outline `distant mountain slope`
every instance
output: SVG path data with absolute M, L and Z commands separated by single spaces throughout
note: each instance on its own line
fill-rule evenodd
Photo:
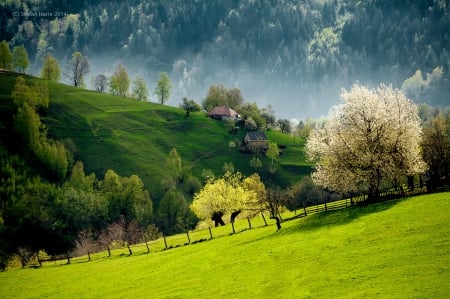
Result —
M 37 73 L 46 54 L 51 53 L 64 65 L 74 51 L 80 51 L 90 59 L 93 77 L 99 73 L 111 73 L 115 64 L 121 63 L 133 74 L 144 76 L 150 88 L 154 85 L 160 72 L 166 71 L 175 84 L 173 102 L 185 96 L 201 101 L 210 85 L 219 83 L 240 88 L 247 99 L 258 102 L 261 106 L 271 103 L 280 117 L 304 118 L 326 114 L 330 105 L 337 102 L 340 88 L 350 86 L 356 81 L 370 85 L 376 85 L 381 82 L 399 87 L 419 69 L 425 76 L 438 66 L 443 68 L 442 80 L 431 95 L 417 96 L 414 100 L 435 105 L 448 103 L 449 84 L 450 12 L 448 1 L 414 0 L 397 1 L 309 0 L 258 1 L 240 0 L 226 1 L 156 0 L 98 1 L 7 1 L 1 4 L 0 40 L 6 39 L 11 46 L 25 44 L 33 63 L 31 72 Z M 45 18 L 34 14 L 52 12 L 51 16 Z
M 235 169 L 248 174 L 252 171 L 249 162 L 253 155 L 241 153 L 234 147 L 230 147 L 230 143 L 235 144 L 241 142 L 244 132 L 237 134 L 229 134 L 223 123 L 209 118 L 203 113 L 192 113 L 188 118 L 182 109 L 151 103 L 132 100 L 72 87 L 59 83 L 49 82 L 50 106 L 42 119 L 48 128 L 49 138 L 64 140 L 72 146 L 76 160 L 83 161 L 87 173 L 95 172 L 98 177 L 102 177 L 107 169 L 113 169 L 123 176 L 138 174 L 154 197 L 158 197 L 161 176 L 164 171 L 165 160 L 171 148 L 176 148 L 182 160 L 184 170 L 199 178 L 203 169 L 212 169 L 216 175 L 222 174 L 224 162 L 233 163 Z M 286 152 L 280 159 L 280 170 L 273 176 L 263 170 L 263 177 L 281 185 L 287 185 L 300 179 L 304 175 L 310 173 L 310 166 L 306 164 L 303 149 L 304 141 L 273 131 L 268 133 L 270 139 L 280 144 L 286 145 Z M 7 74 L 0 74 L 0 111 L 2 118 L 2 139 L 12 135 L 12 108 L 11 93 L 17 75 Z M 271 162 L 263 156 L 259 157 L 266 166 Z

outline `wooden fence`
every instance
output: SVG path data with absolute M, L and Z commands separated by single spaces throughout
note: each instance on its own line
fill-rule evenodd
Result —
M 118 256 L 129 256 L 129 247 L 133 255 L 159 252 L 183 246 L 191 245 L 234 234 L 243 232 L 247 230 L 273 225 L 275 221 L 271 220 L 268 224 L 269 215 L 262 214 L 253 218 L 241 219 L 233 223 L 218 227 L 210 227 L 207 229 L 191 231 L 170 236 L 164 236 L 158 239 L 144 243 L 127 246 L 123 246 L 111 249 L 111 255 Z M 298 210 L 285 212 L 280 215 L 283 221 L 286 221 L 303 217 L 313 214 L 318 213 L 343 209 L 358 204 L 364 203 L 367 199 L 367 195 L 358 195 L 350 198 L 329 202 L 308 206 Z M 74 257 L 65 254 L 64 256 L 52 257 L 47 256 L 43 257 L 38 257 L 39 265 L 60 263 L 65 264 L 78 261 L 81 262 L 88 260 L 87 256 Z M 412 191 L 392 190 L 384 192 L 380 195 L 380 200 L 383 201 L 401 197 L 426 193 L 426 189 L 419 188 Z M 91 254 L 91 259 L 96 259 L 108 257 L 106 250 L 104 252 Z

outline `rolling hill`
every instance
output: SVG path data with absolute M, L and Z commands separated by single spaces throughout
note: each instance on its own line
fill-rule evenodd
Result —
M 212 169 L 216 175 L 220 175 L 225 162 L 232 162 L 235 168 L 247 175 L 253 171 L 248 163 L 253 155 L 240 152 L 230 144 L 240 144 L 245 132 L 241 131 L 237 134 L 229 134 L 223 123 L 210 119 L 203 112 L 193 113 L 187 118 L 183 109 L 146 102 L 141 102 L 73 87 L 48 81 L 50 104 L 42 119 L 48 129 L 49 137 L 59 140 L 65 140 L 66 144 L 70 144 L 76 160 L 83 161 L 87 173 L 94 172 L 100 179 L 107 169 L 112 169 L 122 176 L 136 174 L 140 176 L 153 197 L 158 197 L 159 182 L 164 169 L 165 158 L 172 148 L 176 148 L 182 160 L 184 170 L 199 178 L 203 169 Z M 270 131 L 266 133 L 270 140 L 286 146 L 286 150 L 279 160 L 279 170 L 273 175 L 266 171 L 262 171 L 262 178 L 283 186 L 299 180 L 302 176 L 310 173 L 310 166 L 306 162 L 303 153 L 304 140 L 300 140 L 276 131 Z M 4 142 L 12 133 L 12 117 L 14 113 L 11 96 L 17 74 L 5 73 L 0 75 L 0 107 Z M 265 156 L 259 156 L 266 167 L 270 162 Z M 26 80 L 39 80 L 28 76 Z

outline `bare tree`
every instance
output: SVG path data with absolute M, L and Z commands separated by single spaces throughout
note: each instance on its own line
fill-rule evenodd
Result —
M 264 199 L 264 203 L 265 209 L 269 211 L 271 219 L 275 219 L 277 227 L 277 231 L 281 229 L 281 221 L 280 210 L 283 205 L 285 205 L 287 196 L 286 196 L 285 192 L 282 191 L 280 187 L 273 187 L 275 188 L 271 188 L 267 189 L 266 193 L 266 197 Z
M 36 255 L 31 249 L 23 247 L 19 247 L 17 250 L 17 255 L 19 258 L 23 269 L 25 267 L 32 258 L 36 256 Z
M 66 73 L 65 72 L 65 76 L 73 85 L 73 86 L 77 87 L 83 84 L 84 82 L 84 76 L 90 71 L 89 68 L 89 64 L 86 58 L 79 52 L 74 52 L 70 61 L 68 65 L 68 69 Z
M 130 245 L 132 245 L 136 244 L 142 240 L 144 232 L 139 226 L 137 222 L 133 220 L 133 221 L 126 225 L 125 235 L 125 239 L 127 247 L 129 251 L 129 255 L 132 255 L 132 251 Z
M 97 245 L 93 239 L 93 235 L 91 231 L 89 230 L 83 230 L 78 233 L 77 238 L 75 241 L 75 252 L 81 255 L 84 254 L 88 254 L 88 258 L 89 262 L 91 260 L 91 256 L 90 254 L 95 251 Z
M 105 75 L 101 74 L 100 74 L 96 76 L 95 77 L 93 81 L 94 88 L 95 88 L 97 92 L 103 93 L 106 89 L 108 85 L 108 79 Z

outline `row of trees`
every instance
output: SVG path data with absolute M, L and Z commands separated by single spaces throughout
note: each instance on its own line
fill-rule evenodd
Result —
M 28 55 L 27 51 L 23 45 L 13 47 L 12 53 L 7 42 L 3 40 L 0 44 L 0 67 L 3 69 L 10 70 L 14 69 L 23 74 L 29 65 Z
M 279 214 L 281 208 L 285 203 L 286 197 L 279 188 L 271 188 L 267 189 L 257 173 L 255 173 L 247 177 L 243 176 L 240 172 L 226 172 L 222 177 L 209 179 L 200 191 L 195 194 L 191 207 L 192 211 L 201 219 L 207 222 L 213 221 L 215 226 L 225 225 L 223 218 L 225 216 L 230 217 L 230 222 L 234 222 L 238 215 L 245 217 L 254 217 L 256 214 L 267 211 L 270 213 L 270 217 L 277 221 L 277 228 L 281 229 L 281 222 Z
M 129 94 L 130 82 L 129 76 L 127 71 L 123 65 L 118 64 L 115 69 L 113 75 L 109 78 L 103 74 L 95 76 L 92 81 L 94 89 L 99 92 L 106 92 L 108 85 L 110 93 L 123 97 L 128 97 L 142 101 L 149 101 L 149 95 L 148 89 L 144 79 L 138 75 L 133 82 L 134 87 L 131 94 Z M 29 65 L 28 53 L 23 45 L 14 47 L 12 54 L 7 42 L 3 40 L 0 44 L 0 64 L 4 70 L 16 70 L 24 74 Z M 86 76 L 90 71 L 90 66 L 87 58 L 77 51 L 73 53 L 64 73 L 64 76 L 74 87 L 85 86 L 85 80 Z M 48 53 L 44 58 L 41 70 L 41 78 L 53 81 L 59 81 L 61 78 L 61 68 L 58 60 Z M 166 72 L 161 73 L 153 94 L 157 96 L 159 103 L 163 104 L 167 102 L 170 97 L 172 86 L 170 79 Z

